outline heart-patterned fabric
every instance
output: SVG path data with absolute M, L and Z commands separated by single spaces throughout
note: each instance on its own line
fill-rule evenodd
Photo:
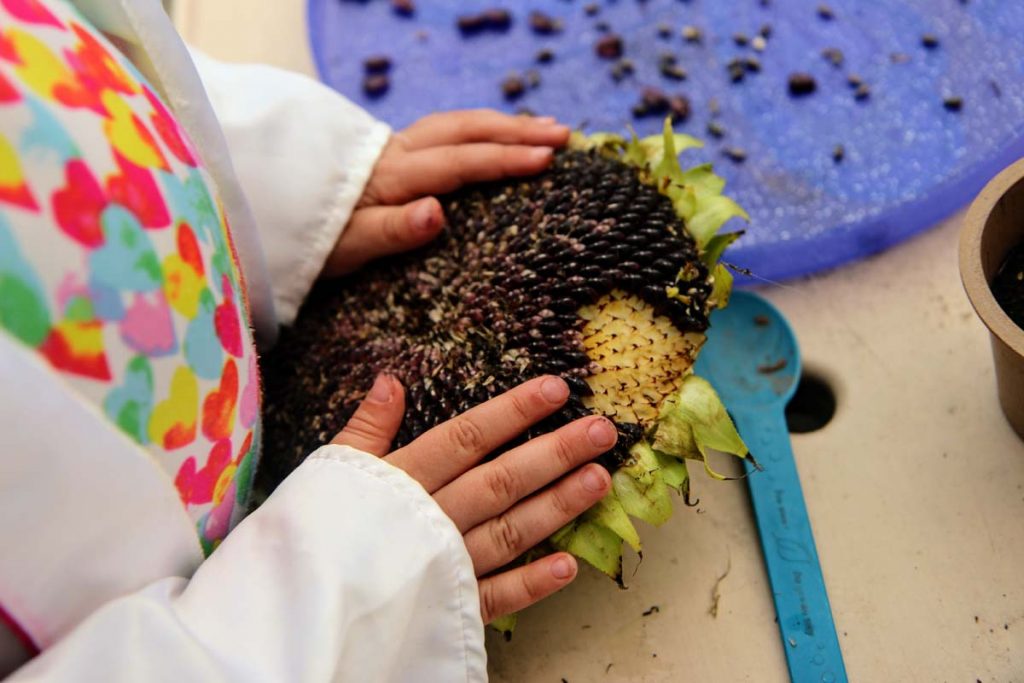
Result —
M 150 451 L 171 476 L 207 550 L 212 551 L 244 511 L 259 451 L 259 383 L 244 284 L 215 188 L 187 138 L 155 91 L 124 56 L 62 0 L 0 0 L 0 329 L 36 351 L 126 436 Z

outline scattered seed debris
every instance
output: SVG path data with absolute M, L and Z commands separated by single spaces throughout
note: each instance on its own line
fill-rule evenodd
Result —
M 921 38 L 921 45 L 927 49 L 934 49 L 940 46 L 939 38 L 935 35 L 930 33 L 926 33 Z
M 516 115 L 532 117 L 537 115 L 535 111 L 528 107 L 520 107 L 516 109 Z
M 821 52 L 824 59 L 837 68 L 843 67 L 844 61 L 844 55 L 842 51 L 836 48 L 827 48 Z
M 686 70 L 674 63 L 663 63 L 660 67 L 660 73 L 664 76 L 673 80 L 684 80 L 687 78 L 688 74 Z
M 411 0 L 391 0 L 391 6 L 394 13 L 404 17 L 410 17 L 414 15 L 416 10 L 415 3 Z
M 759 59 L 753 56 L 748 56 L 743 60 L 743 64 L 746 71 L 752 73 L 759 73 L 762 67 Z
M 543 48 L 536 53 L 535 59 L 537 63 L 546 64 L 552 62 L 554 59 L 555 53 L 549 48 Z
M 830 21 L 834 19 L 835 15 L 833 9 L 829 5 L 825 4 L 819 4 L 816 11 L 819 18 L 826 21 Z
M 720 139 L 724 137 L 726 132 L 723 126 L 716 121 L 710 121 L 707 125 L 706 129 L 708 134 L 716 139 Z
M 720 104 L 717 98 L 711 97 L 708 102 L 708 110 L 712 116 L 718 116 L 721 111 Z
M 660 608 L 658 605 L 654 605 L 649 608 L 642 613 L 642 617 L 646 617 L 656 613 L 660 613 Z
M 723 154 L 728 158 L 735 163 L 743 163 L 747 158 L 747 153 L 743 148 L 730 146 L 723 149 Z
M 759 35 L 754 37 L 751 41 L 751 46 L 755 51 L 759 52 L 763 52 L 767 46 L 767 42 L 765 38 Z
M 375 98 L 379 97 L 386 93 L 390 86 L 390 82 L 388 76 L 382 73 L 372 73 L 365 77 L 362 85 L 364 93 L 370 97 Z
M 681 33 L 684 40 L 690 43 L 701 43 L 703 39 L 703 32 L 697 27 L 691 25 L 687 25 L 682 28 Z
M 391 59 L 385 55 L 374 55 L 364 60 L 363 65 L 366 73 L 385 73 L 389 71 L 392 65 Z
M 943 105 L 948 111 L 955 112 L 961 111 L 963 107 L 963 98 L 958 96 L 948 96 L 943 99 Z
M 609 34 L 599 39 L 595 45 L 595 50 L 598 56 L 605 59 L 616 59 L 622 56 L 623 52 L 623 42 L 621 36 L 614 34 Z
M 848 85 L 852 88 L 856 88 L 864 83 L 863 79 L 859 75 L 852 73 L 847 76 L 847 81 Z
M 597 15 L 600 11 L 600 6 L 596 3 L 589 3 L 583 7 L 584 13 L 588 16 L 593 16 Z
M 506 100 L 511 101 L 518 99 L 526 92 L 526 83 L 523 78 L 514 74 L 505 78 L 501 84 L 501 90 Z
M 711 600 L 711 605 L 708 612 L 713 618 L 717 618 L 719 607 L 719 603 L 721 598 L 720 587 L 724 580 L 729 574 L 731 570 L 731 556 L 729 556 L 727 562 L 727 566 L 725 570 L 717 579 L 713 586 Z
M 738 46 L 743 47 L 748 45 L 750 41 L 749 37 L 743 33 L 737 33 L 733 35 L 733 42 Z
M 606 667 L 605 670 L 606 675 L 609 672 L 613 665 L 613 663 L 609 663 Z
M 908 54 L 900 52 L 895 52 L 890 54 L 890 61 L 895 64 L 901 64 L 910 62 L 910 57 Z
M 684 95 L 673 95 L 669 101 L 669 109 L 673 123 L 680 123 L 687 120 L 691 113 L 691 104 L 689 99 Z
M 599 21 L 594 24 L 596 30 L 602 33 L 606 33 L 610 31 L 611 27 L 609 23 L 605 21 Z
M 761 26 L 758 32 L 759 36 L 760 36 L 766 40 L 770 39 L 772 32 L 772 28 L 771 24 L 766 23 Z
M 664 23 L 660 23 L 657 28 L 657 32 L 659 36 L 666 39 L 672 37 L 672 28 L 670 24 Z
M 531 30 L 538 35 L 550 35 L 558 33 L 562 31 L 563 25 L 561 21 L 541 11 L 534 10 L 530 14 L 528 20 Z
M 791 637 L 789 639 L 788 637 L 788 642 L 791 647 L 797 647 L 797 643 L 795 639 Z
M 861 83 L 856 89 L 854 93 L 855 100 L 861 101 L 865 100 L 869 98 L 871 94 L 871 90 L 869 86 L 865 83 Z
M 755 325 L 759 327 L 767 327 L 770 323 L 770 319 L 768 316 L 761 314 L 763 315 L 756 315 L 753 319 Z
M 485 10 L 482 15 L 488 27 L 497 31 L 503 31 L 508 29 L 511 25 L 512 21 L 512 14 L 507 10 L 499 8 L 493 9 Z
M 840 163 L 844 160 L 845 156 L 845 147 L 841 144 L 837 144 L 834 148 L 832 154 L 832 158 L 835 163 Z
M 814 93 L 817 87 L 815 79 L 811 75 L 806 73 L 798 72 L 790 75 L 788 81 L 788 87 L 790 95 L 795 96 L 805 96 Z
M 619 82 L 627 76 L 632 75 L 635 71 L 635 66 L 632 60 L 626 59 L 621 59 L 613 65 L 611 69 L 611 74 L 614 81 Z
M 734 83 L 738 83 L 743 81 L 747 72 L 745 61 L 740 58 L 734 58 L 728 62 L 726 66 L 730 79 Z
M 541 80 L 541 76 L 539 72 L 533 68 L 525 72 L 524 77 L 527 85 L 531 90 L 539 87 Z
M 773 374 L 782 370 L 787 366 L 787 360 L 784 358 L 769 364 L 760 365 L 757 369 L 760 374 Z

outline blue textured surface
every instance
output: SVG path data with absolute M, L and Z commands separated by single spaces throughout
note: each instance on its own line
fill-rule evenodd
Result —
M 749 461 L 745 461 L 749 486 L 790 677 L 793 682 L 845 683 L 847 676 L 786 424 L 785 407 L 795 391 L 801 372 L 800 352 L 795 335 L 782 314 L 757 294 L 736 291 L 727 308 L 713 313 L 707 343 L 699 357 L 695 370 L 710 381 L 729 408 L 738 430 L 752 452 L 760 461 L 764 470 L 755 472 Z M 761 368 L 778 365 L 781 360 L 786 364 L 774 372 L 765 372 Z
M 718 99 L 727 136 L 689 155 L 694 162 L 710 160 L 729 181 L 728 191 L 751 213 L 749 234 L 729 252 L 729 260 L 771 279 L 783 279 L 837 265 L 876 252 L 930 226 L 965 203 L 1001 168 L 1024 154 L 1024 1 L 1004 0 L 830 0 L 836 19 L 824 22 L 815 12 L 820 0 L 777 0 L 764 9 L 757 0 L 602 0 L 599 17 L 584 16 L 585 0 L 418 0 L 414 18 L 395 16 L 387 0 L 309 0 L 308 13 L 314 54 L 322 79 L 398 128 L 436 110 L 483 106 L 513 111 L 522 106 L 592 130 L 624 131 L 631 122 L 642 135 L 657 131 L 658 119 L 634 120 L 629 111 L 645 84 L 690 96 L 695 113 L 679 130 L 705 138 L 711 97 Z M 594 55 L 598 21 L 606 21 L 626 39 L 626 54 L 637 66 L 636 75 L 616 85 L 609 76 L 610 63 Z M 729 82 L 725 65 L 735 56 L 755 53 L 732 42 L 734 32 L 755 35 L 764 23 L 773 27 L 766 51 L 758 55 L 764 69 L 736 85 Z M 454 23 L 458 15 L 496 6 L 510 8 L 516 20 L 509 32 L 461 37 Z M 367 99 L 361 91 L 362 59 L 383 52 L 393 57 L 392 90 L 378 100 Z M 514 104 L 504 101 L 498 84 L 509 72 L 540 71 L 543 83 Z M 535 36 L 526 22 L 532 8 L 564 19 L 565 31 L 555 36 Z M 787 95 L 787 76 L 794 71 L 807 71 L 817 78 L 818 92 L 796 100 Z M 658 74 L 658 54 L 673 51 L 690 77 L 679 84 Z M 858 73 L 872 88 L 868 101 L 855 102 L 846 74 Z M 704 45 L 685 44 L 678 30 L 689 23 L 705 31 Z M 739 165 L 722 157 L 723 145 L 741 146 L 750 156 Z M 820 53 L 829 46 L 843 50 L 846 65 L 837 70 Z M 965 98 L 960 113 L 946 112 L 942 100 L 949 94 Z M 550 65 L 535 65 L 533 56 L 543 46 L 557 53 Z M 935 33 L 942 45 L 930 51 L 919 42 L 923 33 Z M 846 158 L 837 165 L 830 156 L 837 143 L 845 146 Z M 661 21 L 674 27 L 669 40 L 656 35 Z M 910 60 L 894 63 L 892 53 L 904 53 Z

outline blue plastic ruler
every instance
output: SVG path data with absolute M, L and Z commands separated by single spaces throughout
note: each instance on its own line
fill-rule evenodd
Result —
M 791 680 L 797 683 L 842 683 L 848 680 L 807 511 L 784 417 L 781 413 L 775 420 L 766 419 L 763 413 L 744 413 L 741 409 L 733 414 L 738 430 L 754 453 L 763 454 L 760 472 L 746 459 L 747 477 Z

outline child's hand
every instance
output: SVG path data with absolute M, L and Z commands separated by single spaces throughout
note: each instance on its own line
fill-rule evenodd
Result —
M 614 445 L 617 435 L 611 421 L 597 416 L 582 418 L 554 432 L 536 438 L 481 465 L 485 456 L 561 407 L 570 393 L 564 381 L 554 376 L 533 379 L 429 431 L 405 447 L 387 454 L 404 414 L 404 391 L 399 381 L 382 375 L 346 426 L 332 441 L 379 455 L 417 480 L 431 495 L 462 533 L 479 581 L 482 616 L 485 623 L 524 608 L 561 589 L 576 577 L 576 561 L 569 553 L 558 552 L 521 567 L 489 575 L 539 543 L 601 499 L 610 487 L 609 473 L 598 464 L 585 464 Z
M 392 136 L 382 152 L 353 215 L 324 267 L 323 275 L 332 276 L 353 272 L 367 262 L 379 257 L 409 250 L 427 243 L 440 232 L 444 219 L 440 204 L 432 195 L 451 192 L 468 183 L 535 174 L 545 169 L 552 159 L 553 148 L 564 145 L 569 138 L 569 127 L 555 123 L 555 119 L 505 115 L 492 110 L 471 110 L 429 115 Z

